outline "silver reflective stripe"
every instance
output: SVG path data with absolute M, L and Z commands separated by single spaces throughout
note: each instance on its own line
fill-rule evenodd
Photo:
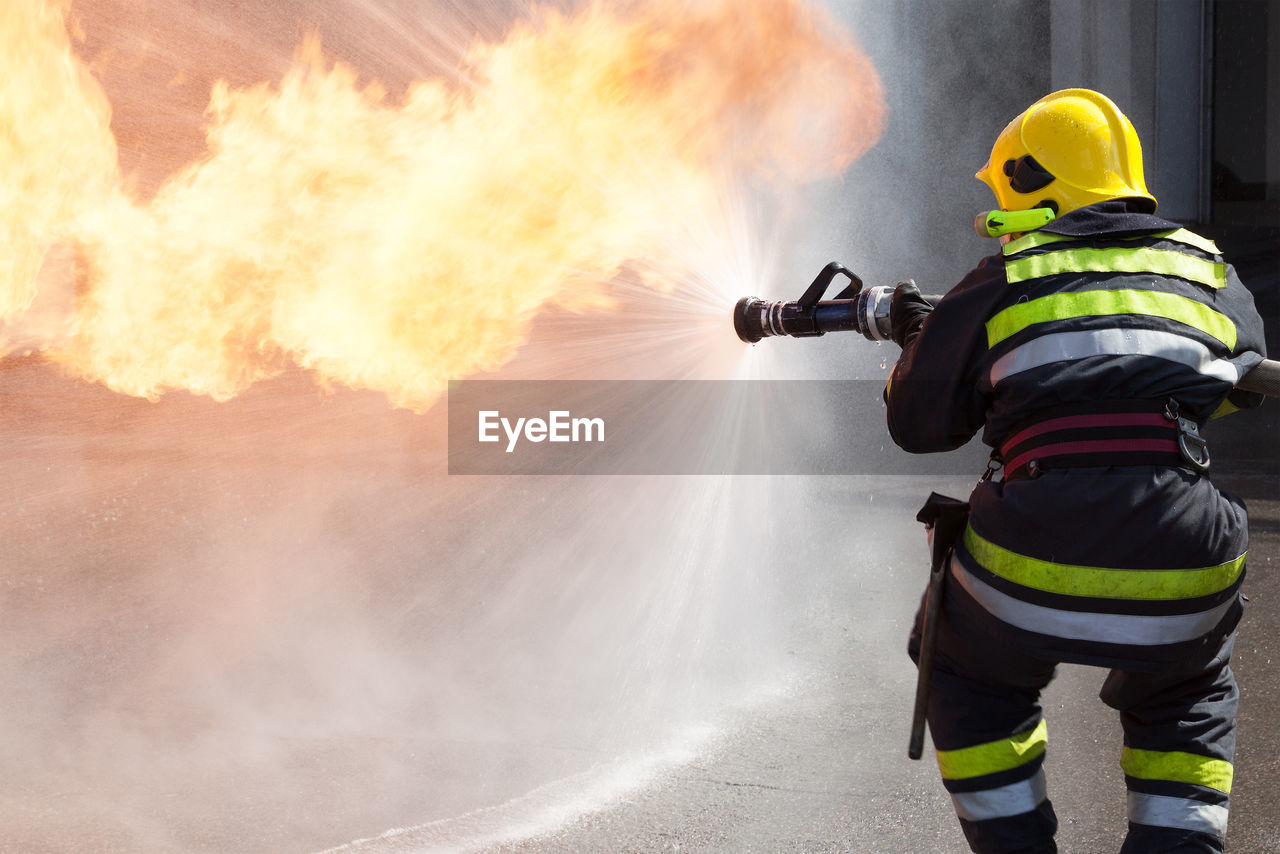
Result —
M 1132 792 L 1128 793 L 1128 814 L 1130 821 L 1144 825 L 1176 828 L 1224 836 L 1227 830 L 1229 810 L 1227 806 L 1209 804 L 1189 799 Z
M 1181 642 L 1197 639 L 1216 627 L 1235 602 L 1233 598 L 1210 610 L 1194 613 L 1162 616 L 1132 615 L 1063 610 L 1037 605 L 1014 598 L 992 587 L 968 571 L 957 557 L 953 556 L 951 566 L 956 581 L 987 611 L 1002 621 L 1022 629 L 1065 639 L 1146 646 Z
M 960 818 L 970 821 L 978 821 L 1020 815 L 1035 810 L 1046 798 L 1045 774 L 1041 767 L 1030 779 L 997 788 L 974 792 L 956 793 L 951 794 L 956 813 Z
M 1056 333 L 1038 337 L 1010 351 L 995 361 L 989 374 L 992 387 L 1011 375 L 1049 364 L 1106 355 L 1137 355 L 1154 357 L 1188 366 L 1200 374 L 1222 380 L 1234 386 L 1239 380 L 1239 371 L 1232 362 L 1214 357 L 1208 347 L 1195 340 L 1174 333 L 1151 330 L 1112 329 Z

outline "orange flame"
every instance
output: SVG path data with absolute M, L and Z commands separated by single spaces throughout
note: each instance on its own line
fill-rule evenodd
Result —
M 496 368 L 514 356 L 537 312 L 551 304 L 581 312 L 610 306 L 609 281 L 626 265 L 649 271 L 645 283 L 662 291 L 677 287 L 689 223 L 716 209 L 735 182 L 763 179 L 781 184 L 837 174 L 879 138 L 885 114 L 877 75 L 849 34 L 805 0 L 641 0 L 621 4 L 596 0 L 573 14 L 540 9 L 498 44 L 478 44 L 466 58 L 473 85 L 461 91 L 433 79 L 416 83 L 394 102 L 378 85 L 360 86 L 354 69 L 325 61 L 316 39 L 306 41 L 282 82 L 239 90 L 219 81 L 208 106 L 207 157 L 173 177 L 146 203 L 131 199 L 118 173 L 106 97 L 71 51 L 61 3 L 9 0 L 0 18 L 0 163 L 0 317 L 19 324 L 46 280 L 36 272 L 51 245 L 76 245 L 76 291 L 72 321 L 38 348 L 71 371 L 124 393 L 150 397 L 178 388 L 224 400 L 294 364 L 313 370 L 321 382 L 382 390 L 395 405 L 425 410 L 449 379 Z
M 0 91 L 0 318 L 27 310 L 35 297 L 35 278 L 47 246 L 64 235 L 70 223 L 86 204 L 94 203 L 116 182 L 114 141 L 106 130 L 110 112 L 107 101 L 84 67 L 73 59 L 60 5 L 19 0 L 0 8 Z

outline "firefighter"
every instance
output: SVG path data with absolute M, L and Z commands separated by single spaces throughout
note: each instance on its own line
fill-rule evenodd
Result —
M 1238 692 L 1229 663 L 1245 568 L 1248 518 L 1241 499 L 1217 489 L 1207 474 L 1208 448 L 1199 432 L 1210 418 L 1261 403 L 1261 397 L 1233 389 L 1236 380 L 1265 357 L 1262 324 L 1251 297 L 1213 242 L 1155 215 L 1156 201 L 1145 186 L 1139 140 L 1131 123 L 1110 99 L 1092 90 L 1068 89 L 1043 97 L 1005 127 L 976 177 L 989 185 L 1004 212 L 1036 211 L 1048 223 L 1005 238 L 1000 252 L 983 260 L 933 308 L 910 282 L 893 292 L 893 338 L 904 348 L 886 390 L 888 425 L 896 444 L 913 453 L 946 451 L 964 445 L 980 428 L 993 453 L 989 472 L 970 494 L 970 516 L 949 564 L 927 717 L 941 775 L 973 852 L 1055 852 L 1056 821 L 1043 770 L 1048 730 L 1039 697 L 1061 661 L 1108 668 L 1100 699 L 1120 712 L 1125 742 L 1119 756 L 1128 792 L 1128 833 L 1121 852 L 1222 852 L 1227 825 Z M 917 661 L 923 615 L 919 615 L 908 649 Z

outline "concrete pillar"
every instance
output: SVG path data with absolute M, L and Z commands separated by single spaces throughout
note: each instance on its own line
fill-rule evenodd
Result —
M 1104 93 L 1119 105 L 1133 123 L 1143 144 L 1147 185 L 1160 202 L 1160 213 L 1173 220 L 1190 221 L 1204 219 L 1208 170 L 1203 141 L 1207 131 L 1205 108 L 1205 0 L 1056 0 L 1051 5 L 1051 76 L 1053 88 L 1087 87 Z
M 1168 218 L 1183 221 L 1205 221 L 1209 220 L 1210 128 L 1207 108 L 1211 33 L 1207 32 L 1208 24 L 1204 0 L 1164 0 L 1153 4 L 1155 38 L 1154 111 L 1154 137 L 1148 181 L 1160 202 L 1160 213 Z

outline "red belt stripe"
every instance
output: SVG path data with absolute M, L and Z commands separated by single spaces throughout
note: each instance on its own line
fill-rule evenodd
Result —
M 1015 471 L 1033 459 L 1070 454 L 1117 453 L 1152 452 L 1178 454 L 1180 449 L 1176 440 L 1154 439 L 1118 439 L 1114 440 L 1087 440 L 1045 445 L 1029 450 L 1005 462 L 1005 470 L 1009 472 Z
M 1024 429 L 1002 444 L 1004 448 L 1013 448 L 1029 439 L 1047 432 L 1062 430 L 1084 428 L 1149 426 L 1173 428 L 1171 423 L 1161 413 L 1114 413 L 1071 416 L 1055 418 L 1040 422 Z

